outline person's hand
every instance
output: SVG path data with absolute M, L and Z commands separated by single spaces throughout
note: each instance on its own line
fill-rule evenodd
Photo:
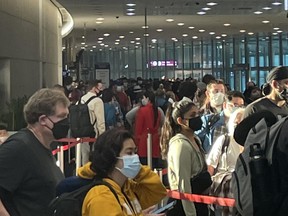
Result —
M 154 206 L 152 206 L 142 211 L 144 216 L 165 216 L 165 213 L 158 214 L 154 214 L 152 213 L 156 208 L 155 204 Z

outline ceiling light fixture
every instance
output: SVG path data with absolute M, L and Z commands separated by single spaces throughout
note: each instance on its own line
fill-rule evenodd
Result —
M 127 12 L 126 15 L 129 16 L 134 16 L 136 14 L 133 12 Z
M 143 35 L 146 37 L 149 37 L 149 34 L 147 33 Z
M 214 2 L 210 2 L 206 4 L 209 6 L 214 6 L 218 4 Z
M 186 24 L 182 23 L 177 23 L 178 26 L 184 26 Z
M 104 22 L 100 21 L 96 21 L 96 24 L 102 24 Z
M 138 45 L 142 44 L 140 42 L 136 42 L 137 46 Z
M 119 45 L 119 42 L 115 42 L 115 45 Z
M 199 38 L 196 36 L 191 37 L 194 39 L 195 39 Z
M 136 10 L 133 8 L 127 8 L 127 11 L 131 12 Z
M 100 41 L 104 40 L 104 38 L 100 37 L 97 39 Z
M 248 32 L 248 35 L 253 35 L 255 33 L 252 32 Z
M 269 7 L 264 7 L 261 9 L 267 10 L 271 10 L 273 8 Z
M 204 8 L 201 9 L 205 11 L 211 10 L 212 9 L 208 7 L 204 7 Z
M 131 31 L 128 33 L 132 34 L 135 32 Z
M 160 32 L 164 31 L 162 30 L 164 29 L 158 29 L 155 31 Z
M 135 40 L 139 41 L 140 40 L 142 39 L 140 38 L 135 38 Z
M 96 48 L 96 45 L 93 45 L 92 48 Z
M 97 43 L 101 43 L 100 44 L 104 41 L 97 41 Z
M 254 14 L 258 15 L 264 13 L 261 11 L 255 11 Z
M 125 38 L 125 36 L 121 35 L 118 37 L 121 39 Z
M 277 33 L 282 33 L 283 31 L 282 30 L 278 30 Z
M 175 20 L 170 18 L 165 20 L 168 22 L 173 22 Z
M 99 18 L 98 18 L 95 20 L 102 21 L 105 19 L 101 17 Z
M 104 47 L 108 47 L 110 46 L 106 44 L 105 46 L 104 44 Z
M 199 15 L 205 15 L 207 13 L 204 11 L 200 11 L 196 13 Z
M 220 36 L 225 37 L 227 36 L 227 34 L 223 34 Z
M 183 37 L 187 37 L 189 35 L 187 34 L 182 34 Z
M 142 29 L 148 29 L 150 27 L 148 26 L 142 26 Z
M 281 5 L 282 3 L 277 1 L 278 0 L 275 0 L 275 2 L 272 3 L 272 5 L 277 6 Z
M 119 39 L 114 40 L 117 42 L 118 42 L 121 40 Z
M 216 33 L 214 32 L 209 32 L 210 35 L 214 35 Z
M 130 43 L 134 44 L 136 42 L 134 41 L 130 41 Z
M 132 3 L 127 3 L 126 6 L 131 7 L 133 7 L 137 5 L 133 3 Z
M 156 43 L 157 41 L 157 39 L 151 39 L 152 43 Z
M 105 37 L 107 37 L 111 34 L 108 33 L 103 34 Z
M 238 32 L 244 33 L 247 31 L 243 29 Z
M 201 33 L 206 31 L 204 29 L 200 29 L 199 32 L 201 32 Z
M 226 23 L 224 24 L 223 25 L 227 27 L 231 25 L 232 24 Z
M 281 28 L 276 27 L 272 28 L 275 30 L 279 30 Z
M 278 34 L 277 32 L 275 32 L 271 34 L 275 35 L 279 35 Z
M 196 27 L 191 26 L 187 27 L 190 29 L 194 29 Z
M 263 20 L 265 21 L 262 21 L 262 23 L 266 24 L 271 22 L 267 20 Z
M 218 39 L 221 39 L 221 36 L 217 36 L 214 38 Z

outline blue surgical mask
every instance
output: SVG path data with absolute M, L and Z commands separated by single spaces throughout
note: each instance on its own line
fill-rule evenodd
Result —
M 126 155 L 122 157 L 118 157 L 118 159 L 122 159 L 123 161 L 123 168 L 114 167 L 117 169 L 125 176 L 132 179 L 136 177 L 139 172 L 141 168 L 141 164 L 139 158 L 140 157 L 136 154 L 132 155 Z

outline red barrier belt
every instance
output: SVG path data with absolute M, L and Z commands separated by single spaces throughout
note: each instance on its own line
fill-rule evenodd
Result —
M 67 145 L 63 146 L 63 151 L 65 151 L 72 147 L 76 146 L 78 143 L 89 142 L 95 142 L 96 140 L 96 138 L 92 138 L 86 137 L 88 138 L 76 138 L 78 139 L 72 138 L 64 138 L 57 140 L 57 142 L 70 143 Z M 54 155 L 58 153 L 59 151 L 60 153 L 60 148 L 53 150 L 52 153 Z
M 169 198 L 170 197 L 176 199 L 182 199 L 191 201 L 199 203 L 212 204 L 216 204 L 222 206 L 226 206 L 233 207 L 235 204 L 235 200 L 230 198 L 225 198 L 208 196 L 192 194 L 185 193 L 181 193 L 177 191 L 175 191 L 167 190 Z

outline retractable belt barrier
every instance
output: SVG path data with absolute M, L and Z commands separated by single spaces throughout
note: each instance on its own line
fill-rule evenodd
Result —
M 177 199 L 186 200 L 199 203 L 212 204 L 214 204 L 222 206 L 234 207 L 235 205 L 235 199 L 229 198 L 215 197 L 211 196 L 194 194 L 182 193 L 177 191 L 167 190 L 167 195 L 172 198 Z M 167 173 L 167 169 L 163 169 L 162 171 L 162 175 L 166 175 Z
M 80 167 L 81 160 L 80 145 L 77 145 L 77 144 L 85 142 L 95 142 L 96 140 L 96 138 L 92 138 L 87 137 L 83 138 L 63 138 L 56 141 L 58 142 L 65 143 L 69 143 L 66 145 L 62 146 L 58 146 L 58 148 L 52 151 L 53 156 L 54 155 L 57 154 L 58 164 L 58 165 L 62 172 L 64 172 L 64 151 L 69 150 L 71 149 L 69 148 L 76 146 L 76 169 Z M 70 163 L 70 158 L 69 161 Z

